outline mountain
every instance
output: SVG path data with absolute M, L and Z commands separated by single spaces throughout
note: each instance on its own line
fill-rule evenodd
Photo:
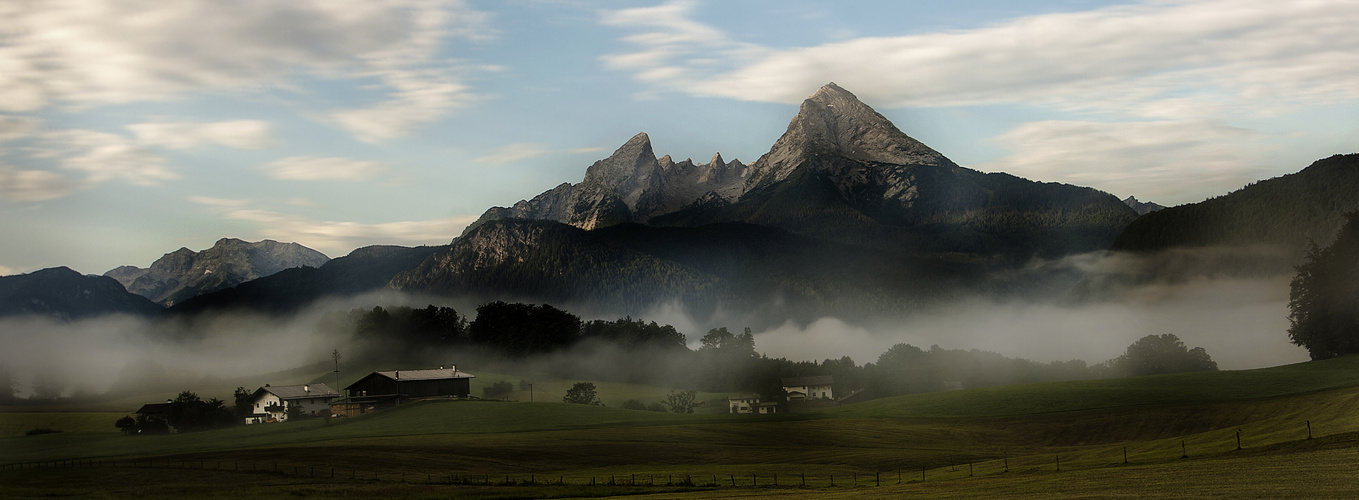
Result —
M 39 315 L 65 320 L 89 318 L 107 314 L 126 314 L 142 316 L 152 316 L 160 312 L 162 308 L 144 297 L 127 292 L 122 285 L 112 278 L 82 274 L 65 267 L 45 269 L 26 274 L 0 277 L 0 316 L 25 315 Z
M 648 135 L 638 133 L 608 157 L 587 167 L 582 183 L 567 183 L 509 207 L 491 208 L 445 250 L 392 280 L 390 287 L 404 292 L 510 300 L 545 301 L 577 310 L 613 306 L 636 314 L 661 304 L 680 304 L 697 314 L 712 313 L 719 305 L 744 312 L 763 310 L 788 319 L 827 313 L 868 313 L 907 309 L 963 291 L 1023 286 L 984 278 L 992 269 L 1028 262 L 1033 255 L 1053 256 L 1104 249 L 1136 213 L 1110 194 L 1083 187 L 1031 181 L 1003 173 L 990 174 L 964 168 L 906 134 L 843 88 L 830 83 L 808 98 L 770 151 L 749 165 L 715 156 L 706 165 L 655 157 Z
M 224 238 L 217 241 L 212 248 L 197 252 L 184 248 L 166 254 L 145 269 L 125 265 L 109 271 L 104 275 L 118 281 L 129 291 L 146 297 L 165 306 L 170 306 L 185 299 L 230 287 L 286 269 L 305 266 L 318 267 L 330 260 L 324 254 L 295 243 L 281 243 L 270 240 L 253 243 L 231 238 Z
M 333 259 L 317 267 L 300 267 L 287 269 L 231 287 L 186 299 L 165 310 L 167 316 L 191 315 L 209 311 L 237 311 L 246 310 L 279 314 L 295 312 L 321 299 L 347 297 L 383 289 L 399 273 L 415 268 L 432 255 L 449 247 L 445 246 L 406 247 L 379 245 L 356 249 L 346 256 Z
M 1110 194 L 1084 187 L 1031 181 L 1003 173 L 985 173 L 962 167 L 896 128 L 890 121 L 832 82 L 804 101 L 785 132 L 768 152 L 750 165 L 743 194 L 735 203 L 698 205 L 653 220 L 652 224 L 692 226 L 724 221 L 743 221 L 835 241 L 916 252 L 986 255 L 1061 255 L 1105 248 L 1136 213 Z
M 724 162 L 719 153 L 707 164 L 656 159 L 647 134 L 638 134 L 608 157 L 590 166 L 580 184 L 565 184 L 508 208 L 490 208 L 464 235 L 487 221 L 503 219 L 550 220 L 589 230 L 630 222 L 659 226 L 692 227 L 725 222 L 745 222 L 844 243 L 915 252 L 993 255 L 1059 255 L 1105 248 L 1136 213 L 1113 196 L 1093 189 L 1062 184 L 1034 182 L 1003 173 L 984 173 L 959 166 L 935 150 L 910 137 L 848 91 L 830 83 L 805 100 L 783 136 L 755 163 Z
M 1334 155 L 1317 161 L 1298 172 L 1254 183 L 1231 193 L 1196 203 L 1172 207 L 1142 216 L 1127 226 L 1112 245 L 1113 250 L 1145 251 L 1214 246 L 1266 246 L 1281 250 L 1291 263 L 1303 255 L 1311 241 L 1323 246 L 1329 243 L 1344 222 L 1344 213 L 1359 209 L 1359 154 Z
M 587 230 L 628 222 L 645 222 L 654 216 L 673 212 L 691 204 L 703 196 L 712 196 L 732 202 L 742 193 L 747 167 L 738 160 L 727 162 L 717 153 L 707 164 L 696 164 L 689 159 L 676 163 L 669 155 L 656 159 L 648 134 L 638 133 L 607 158 L 596 162 L 587 168 L 584 180 L 577 184 L 564 183 L 529 200 L 522 200 L 511 207 L 492 207 L 465 230 L 466 234 L 487 221 L 505 219 L 552 220 Z
M 1166 207 L 1153 202 L 1141 202 L 1133 196 L 1130 196 L 1122 201 L 1135 211 L 1140 216 L 1167 208 Z

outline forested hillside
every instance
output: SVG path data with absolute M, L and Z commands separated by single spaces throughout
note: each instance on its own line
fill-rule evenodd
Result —
M 1344 221 L 1343 213 L 1359 209 L 1359 153 L 1325 158 L 1296 173 L 1254 183 L 1234 192 L 1198 203 L 1174 207 L 1148 214 L 1132 222 L 1115 241 L 1112 248 L 1116 250 L 1151 251 L 1180 247 L 1270 245 L 1278 247 L 1295 260 L 1303 254 L 1312 240 L 1323 245 L 1331 240 Z

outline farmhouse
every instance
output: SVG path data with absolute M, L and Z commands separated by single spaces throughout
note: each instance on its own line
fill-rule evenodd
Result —
M 729 413 L 734 414 L 771 414 L 776 412 L 777 407 L 777 403 L 770 402 L 760 403 L 760 395 L 750 394 L 743 394 L 728 398 L 729 406 Z
M 833 382 L 833 376 L 824 376 L 798 377 L 782 379 L 782 386 L 790 401 L 794 401 L 814 399 L 834 399 L 832 388 Z
M 322 383 L 285 386 L 271 386 L 267 384 L 254 392 L 251 397 L 252 414 L 245 418 L 245 424 L 287 421 L 289 409 L 293 409 L 301 414 L 317 415 L 328 407 L 328 403 L 333 399 L 340 396 L 338 392 Z
M 135 413 L 139 415 L 139 421 L 148 423 L 147 428 L 154 428 L 160 425 L 164 425 L 164 432 L 177 433 L 177 429 L 168 424 L 168 418 L 173 406 L 173 401 L 168 399 L 163 403 L 147 403 L 140 407 Z
M 476 376 L 458 370 L 454 366 L 447 368 L 412 370 L 376 371 L 345 387 L 347 397 L 331 404 L 331 411 L 337 415 L 352 416 L 395 406 L 402 402 L 417 399 L 440 398 L 465 398 L 470 396 L 470 380 Z

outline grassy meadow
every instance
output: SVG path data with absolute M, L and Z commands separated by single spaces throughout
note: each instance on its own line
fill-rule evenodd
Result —
M 1016 497 L 1049 496 L 1124 497 L 1357 496 L 1359 488 L 1352 480 L 1359 471 L 1359 356 L 1265 369 L 1027 385 L 887 398 L 810 413 L 769 416 L 705 414 L 681 415 L 619 409 L 617 401 L 663 397 L 667 389 L 597 382 L 605 408 L 559 403 L 572 380 L 535 384 L 534 403 L 518 393 L 510 401 L 445 401 L 416 403 L 356 418 L 248 426 L 191 434 L 126 437 L 111 425 L 120 413 L 0 413 L 0 497 L 15 498 L 59 496 L 168 498 L 172 497 L 335 496 L 430 498 L 579 498 L 645 494 L 652 498 L 759 497 Z M 58 428 L 62 433 L 23 436 L 32 427 Z M 482 384 L 519 378 L 478 376 Z

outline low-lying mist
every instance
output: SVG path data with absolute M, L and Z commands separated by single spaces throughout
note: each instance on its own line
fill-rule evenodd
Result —
M 1099 253 L 1034 264 L 1025 273 L 1068 276 L 1066 286 L 1054 287 L 1050 278 L 1031 293 L 980 295 L 903 314 L 856 317 L 828 316 L 806 323 L 752 317 L 724 308 L 710 318 L 691 318 L 680 304 L 671 304 L 632 314 L 634 318 L 672 325 L 685 336 L 691 350 L 711 328 L 726 327 L 737 333 L 746 325 L 776 324 L 753 332 L 757 351 L 769 357 L 811 361 L 849 357 L 859 364 L 873 362 L 893 345 L 906 343 L 924 348 L 977 349 L 1042 363 L 1078 359 L 1094 365 L 1121 355 L 1129 344 L 1147 335 L 1173 333 L 1187 345 L 1204 347 L 1222 369 L 1246 369 L 1306 361 L 1308 353 L 1287 340 L 1288 273 L 1251 273 L 1192 270 L 1150 261 L 1158 256 Z M 445 305 L 472 319 L 477 303 L 382 293 L 319 303 L 288 317 L 248 314 L 209 314 L 191 319 L 151 321 L 119 315 L 69 323 L 34 317 L 0 318 L 0 365 L 10 373 L 19 397 L 56 395 L 108 399 L 204 390 L 203 397 L 229 398 L 205 388 L 303 383 L 330 370 L 332 349 L 342 352 L 341 370 L 349 370 L 358 359 L 381 360 L 395 368 L 420 368 L 436 359 L 473 373 L 494 363 L 470 350 L 422 350 L 403 358 L 377 357 L 381 344 L 352 337 L 352 331 L 322 327 L 325 314 L 371 307 Z M 568 350 L 511 361 L 494 361 L 500 373 L 514 373 L 515 363 L 525 373 L 567 373 L 586 365 L 593 374 L 607 373 L 612 365 L 622 374 L 652 369 L 655 383 L 683 376 L 684 365 L 625 366 L 659 358 L 634 354 L 600 342 L 584 342 Z M 594 315 L 612 321 L 629 313 Z M 345 371 L 345 383 L 358 375 Z

